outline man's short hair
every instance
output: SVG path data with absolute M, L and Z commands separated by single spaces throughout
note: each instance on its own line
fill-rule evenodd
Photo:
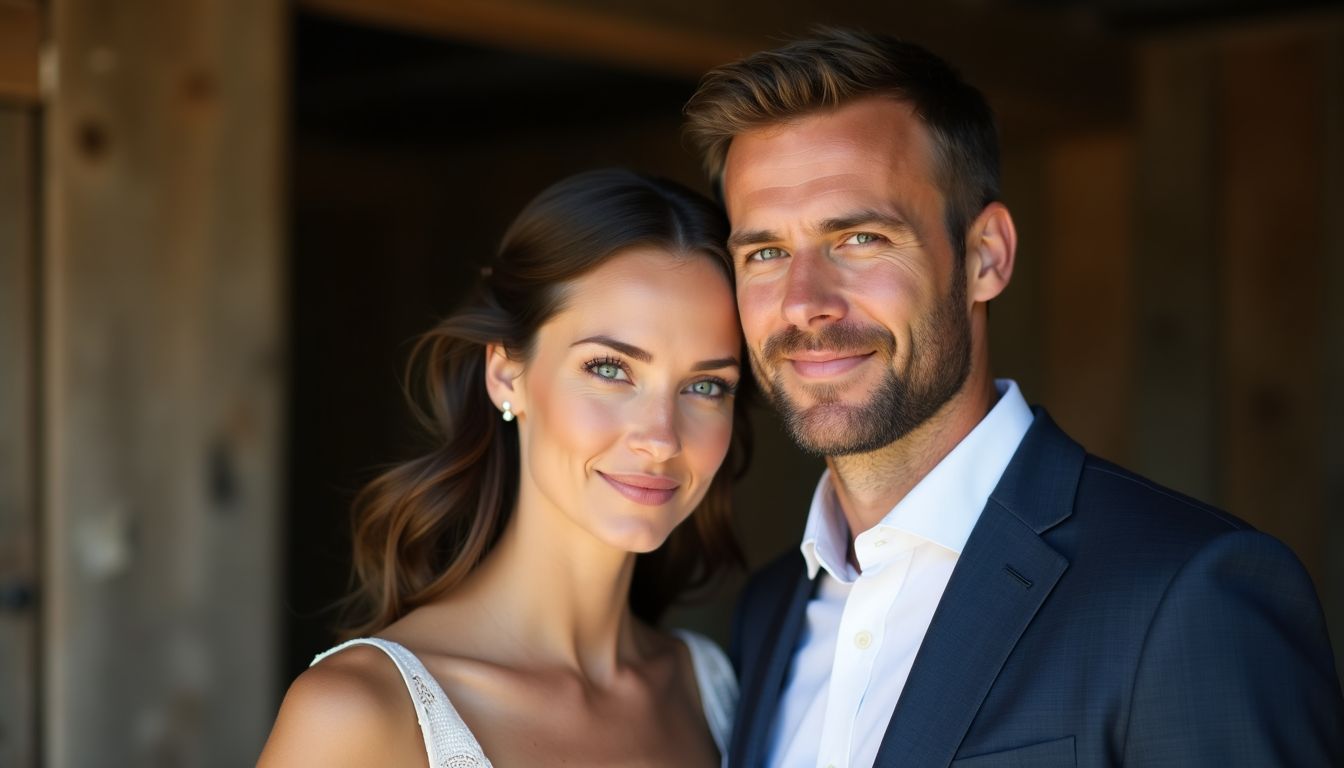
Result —
M 964 254 L 966 229 L 985 206 L 999 198 L 999 146 L 993 113 L 981 92 L 964 81 L 948 63 L 921 47 L 887 35 L 823 27 L 812 37 L 760 52 L 708 72 L 686 106 L 687 134 L 697 146 L 716 187 L 720 186 L 729 145 L 734 137 L 746 131 L 833 109 L 861 98 L 885 94 L 911 105 L 930 133 L 935 150 L 935 179 L 946 201 L 945 223 L 957 256 Z

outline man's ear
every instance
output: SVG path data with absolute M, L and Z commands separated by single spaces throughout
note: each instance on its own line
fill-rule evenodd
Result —
M 523 361 L 512 359 L 501 344 L 487 344 L 485 350 L 485 375 L 487 391 L 496 409 L 503 412 L 505 402 L 509 403 L 509 409 L 515 417 L 521 416 L 526 410 L 526 395 L 521 376 L 524 366 Z
M 997 201 L 987 205 L 969 228 L 967 238 L 967 260 L 968 298 L 974 302 L 987 302 L 1000 294 L 1008 285 L 1014 268 L 1017 237 L 1014 223 L 1006 206 Z

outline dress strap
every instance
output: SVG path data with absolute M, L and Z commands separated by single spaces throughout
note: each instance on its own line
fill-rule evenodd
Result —
M 738 701 L 739 691 L 735 673 L 727 657 L 715 642 L 700 634 L 685 629 L 673 629 L 672 633 L 684 642 L 690 652 L 706 720 L 720 754 L 726 759 L 733 721 Z
M 358 638 L 343 643 L 316 656 L 309 666 L 315 665 L 325 658 L 355 645 L 368 645 L 383 651 L 396 664 L 414 704 L 431 768 L 491 768 L 491 764 L 474 737 L 435 679 L 414 654 L 400 644 L 379 638 Z

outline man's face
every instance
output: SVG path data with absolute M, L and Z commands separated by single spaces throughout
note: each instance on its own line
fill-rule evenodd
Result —
M 971 365 L 971 337 L 964 254 L 953 254 L 944 223 L 944 198 L 936 184 L 932 139 L 908 105 L 887 97 L 871 97 L 828 112 L 739 134 L 730 145 L 724 173 L 724 195 L 733 230 L 729 245 L 735 261 L 737 300 L 753 367 L 764 391 L 781 413 L 796 442 L 806 450 L 830 456 L 869 452 L 898 440 L 934 415 L 964 384 Z

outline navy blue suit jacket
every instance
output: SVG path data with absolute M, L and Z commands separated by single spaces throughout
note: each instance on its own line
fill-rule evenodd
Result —
M 1237 519 L 1087 454 L 1038 408 L 1036 418 L 973 529 L 925 636 L 876 758 L 876 766 L 989 768 L 993 766 L 1344 766 L 1344 703 L 1319 603 L 1307 573 L 1287 547 Z M 728 762 L 736 768 L 763 766 L 781 692 L 814 587 L 794 550 L 753 576 L 738 606 L 731 652 L 743 691 Z

